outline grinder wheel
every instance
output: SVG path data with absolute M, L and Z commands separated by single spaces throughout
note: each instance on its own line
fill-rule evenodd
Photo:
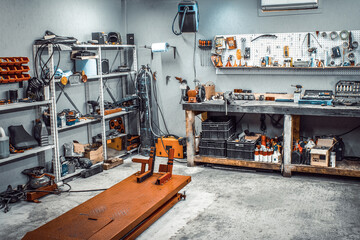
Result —
M 197 98 L 197 102 L 203 102 L 205 99 L 205 88 L 206 87 L 203 86 L 199 87 Z

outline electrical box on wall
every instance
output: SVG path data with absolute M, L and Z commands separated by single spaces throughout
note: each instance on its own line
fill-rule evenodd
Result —
M 198 31 L 199 19 L 199 7 L 197 1 L 190 0 L 186 0 L 181 2 L 178 4 L 178 10 L 176 15 L 173 21 L 172 28 L 173 33 L 176 35 L 180 35 L 184 32 L 196 32 Z M 178 16 L 178 21 L 180 32 L 176 32 L 174 28 L 175 23 Z
M 199 10 L 197 1 L 184 1 L 179 3 L 178 7 L 179 17 L 179 27 L 182 31 L 183 32 L 197 32 L 198 30 L 199 16 Z

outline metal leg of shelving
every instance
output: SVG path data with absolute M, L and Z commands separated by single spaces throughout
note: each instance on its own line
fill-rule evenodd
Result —
M 288 177 L 292 176 L 291 175 L 291 162 L 292 144 L 293 124 L 293 119 L 292 115 L 285 115 L 284 122 L 284 146 L 283 169 L 283 176 Z
M 99 105 L 100 105 L 101 125 L 102 144 L 103 146 L 103 154 L 104 160 L 107 160 L 107 149 L 106 130 L 106 121 L 104 113 L 104 88 L 103 78 L 102 71 L 102 63 L 101 65 L 102 53 L 100 45 L 98 48 L 98 52 L 99 60 L 97 65 L 98 69 L 98 73 L 100 77 L 99 89 L 100 101 Z
M 86 114 L 90 114 L 90 112 L 89 108 L 90 108 L 89 104 L 86 103 L 88 102 L 90 98 L 89 93 L 89 84 L 90 83 L 86 82 L 84 84 L 85 97 L 86 109 Z M 88 139 L 88 143 L 91 143 L 92 139 L 92 128 L 90 124 L 87 124 L 87 131 Z
M 61 168 L 59 160 L 59 142 L 57 126 L 57 120 L 56 115 L 57 117 L 56 102 L 56 94 L 54 76 L 54 64 L 53 57 L 51 57 L 50 62 L 50 76 L 52 76 L 52 79 L 50 79 L 50 87 L 51 99 L 50 112 L 51 116 L 50 120 L 51 128 L 51 132 L 53 140 L 54 146 L 55 146 L 53 152 L 53 164 L 55 179 L 56 182 L 59 182 L 61 177 Z M 48 52 L 49 56 L 52 56 L 53 52 L 53 47 L 50 43 L 48 46 Z

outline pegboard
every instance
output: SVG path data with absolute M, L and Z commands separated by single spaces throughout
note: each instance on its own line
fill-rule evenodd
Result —
M 330 74 L 337 75 L 360 75 L 360 46 L 351 50 L 344 45 L 349 45 L 349 38 L 343 39 L 347 34 L 340 31 L 320 31 L 318 32 L 277 33 L 267 34 L 277 36 L 275 37 L 263 37 L 255 39 L 264 34 L 249 34 L 227 35 L 216 35 L 215 38 L 220 37 L 228 38 L 233 36 L 236 40 L 236 49 L 229 49 L 229 45 L 225 44 L 224 48 L 220 54 L 222 58 L 223 68 L 217 68 L 217 74 L 247 74 L 251 73 L 258 74 L 265 68 L 267 69 L 266 74 L 273 72 L 275 74 L 289 74 L 291 71 L 296 72 L 303 72 L 307 71 L 306 75 L 326 75 Z M 234 67 L 225 67 L 229 57 L 232 56 L 231 66 L 233 66 L 235 61 L 238 66 L 240 61 L 236 57 L 237 49 L 241 50 L 241 66 L 254 67 L 243 71 L 227 71 L 227 69 L 237 69 Z M 309 61 L 310 67 L 298 68 L 284 68 L 284 60 L 292 59 L 293 64 L 297 60 L 305 61 Z M 349 34 L 351 31 L 352 43 L 360 43 L 360 30 L 346 30 Z M 261 64 L 264 57 L 270 57 L 273 64 L 277 60 L 278 68 L 271 65 L 265 67 Z M 332 48 L 339 47 L 341 57 L 335 58 L 332 57 L 333 53 Z M 344 62 L 346 66 L 351 63 L 348 57 L 348 53 L 353 53 L 353 67 L 344 67 Z M 250 47 L 250 58 L 244 60 L 244 52 L 246 47 Z M 310 48 L 316 48 L 316 52 L 309 53 L 308 39 L 310 33 Z M 289 57 L 284 57 L 284 49 L 285 45 L 289 48 L 288 53 Z M 262 67 L 257 71 L 251 71 L 258 67 Z M 215 53 L 215 44 L 212 53 Z M 332 39 L 335 35 L 336 32 L 337 37 Z M 239 69 L 245 69 L 240 67 Z

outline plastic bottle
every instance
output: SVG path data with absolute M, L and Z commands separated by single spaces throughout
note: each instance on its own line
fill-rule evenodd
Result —
M 267 158 L 268 152 L 267 148 L 264 148 L 263 151 L 263 162 L 267 162 Z
M 336 152 L 333 151 L 332 153 L 331 151 L 330 160 L 331 167 L 335 168 L 336 166 Z
M 263 162 L 264 155 L 263 151 L 263 147 L 261 145 L 259 152 L 259 161 L 262 162 Z
M 6 135 L 4 130 L 1 126 L 0 128 L 0 159 L 9 157 L 10 153 L 9 148 L 9 137 L 7 136 Z
M 273 158 L 274 150 L 272 147 L 270 147 L 269 160 L 270 163 L 273 162 Z
M 278 152 L 276 151 L 275 150 L 272 156 L 272 163 L 278 163 L 279 161 L 278 156 Z
M 260 159 L 259 153 L 259 149 L 257 145 L 254 152 L 254 161 L 258 162 Z

